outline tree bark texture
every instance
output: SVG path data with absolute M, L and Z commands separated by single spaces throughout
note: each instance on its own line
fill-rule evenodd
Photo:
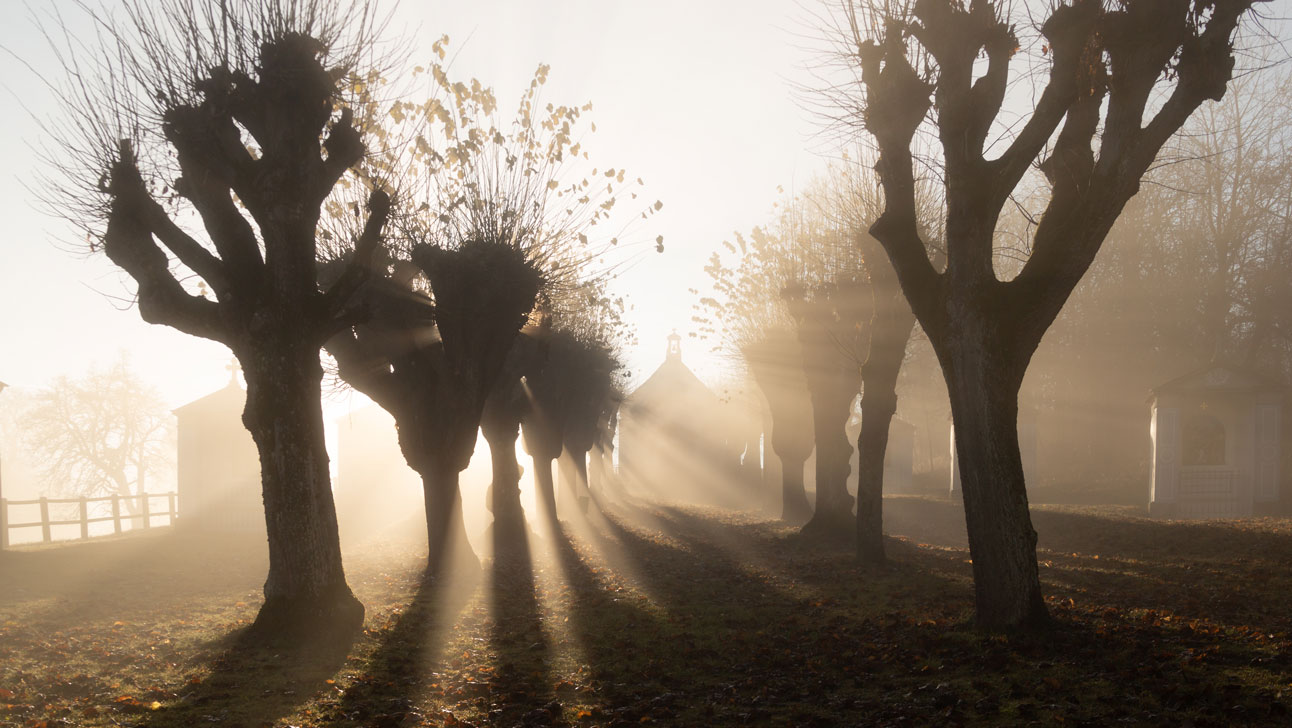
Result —
M 362 623 L 364 610 L 345 583 L 321 412 L 321 368 L 316 347 L 285 340 L 264 338 L 255 352 L 241 357 L 249 390 L 243 418 L 257 445 L 260 456 L 270 567 L 264 587 L 265 600 L 252 630 L 268 637 L 303 637 L 320 632 L 337 634 L 355 631 Z
M 1017 432 L 1017 398 L 1027 360 L 985 337 L 964 336 L 950 353 L 944 368 L 951 404 L 975 585 L 976 621 L 985 628 L 1042 626 L 1049 621 L 1042 597 L 1036 555 L 1037 535 L 1031 523 Z

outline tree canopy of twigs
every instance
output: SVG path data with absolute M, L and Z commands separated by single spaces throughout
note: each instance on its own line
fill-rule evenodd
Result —
M 108 367 L 93 369 L 82 378 L 57 377 L 52 384 L 29 395 L 21 414 L 22 440 L 40 467 L 39 477 L 53 492 L 79 496 L 117 495 L 128 496 L 140 494 L 152 477 L 161 475 L 173 461 L 171 417 L 159 394 L 131 371 L 124 357 Z M 138 507 L 135 500 L 125 501 L 132 512 Z
M 375 187 L 397 191 L 389 243 L 392 257 L 406 259 L 413 246 L 426 244 L 451 250 L 469 241 L 486 241 L 516 248 L 543 275 L 543 302 L 554 307 L 586 305 L 588 285 L 601 286 L 644 250 L 638 235 L 641 223 L 663 208 L 662 201 L 646 202 L 643 179 L 631 177 L 625 169 L 593 164 L 586 146 L 597 125 L 589 119 L 593 104 L 574 105 L 545 103 L 542 94 L 551 69 L 540 64 L 509 118 L 502 113 L 492 88 L 477 79 L 453 80 L 445 63 L 449 39 L 443 36 L 433 44 L 431 61 L 414 67 L 405 78 L 392 81 L 376 73 L 347 81 L 362 100 L 356 122 L 373 140 L 349 199 L 330 200 L 324 237 L 331 243 L 323 257 L 345 256 L 357 233 L 355 222 L 365 190 Z M 425 101 L 408 100 L 424 94 Z

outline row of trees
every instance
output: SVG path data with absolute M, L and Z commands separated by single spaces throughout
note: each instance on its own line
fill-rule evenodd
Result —
M 884 557 L 880 527 L 883 459 L 889 426 L 897 406 L 897 379 L 915 323 L 886 258 L 866 229 L 873 221 L 881 204 L 873 175 L 860 163 L 846 163 L 817 179 L 779 211 L 774 222 L 726 244 L 726 254 L 715 254 L 706 269 L 713 280 L 715 295 L 701 299 L 699 319 L 706 334 L 718 338 L 718 350 L 730 353 L 746 366 L 770 410 L 772 425 L 770 445 L 783 467 L 782 519 L 803 523 L 804 536 L 837 541 L 857 536 L 858 555 L 865 563 L 882 564 Z M 857 521 L 853 519 L 853 500 L 846 487 L 852 448 L 845 430 L 860 392 L 862 421 Z M 804 463 L 815 448 L 817 496 L 815 505 L 809 505 L 804 488 Z
M 1033 355 L 1163 148 L 1206 100 L 1221 100 L 1234 72 L 1236 29 L 1253 2 L 1131 2 L 1111 6 L 1095 0 L 1055 4 L 1028 34 L 1006 3 L 933 1 L 860 5 L 845 1 L 825 16 L 842 80 L 822 94 L 835 122 L 861 140 L 883 201 L 876 203 L 868 175 L 857 170 L 847 181 L 826 182 L 827 195 L 804 195 L 776 222 L 774 234 L 756 230 L 752 249 L 740 238 L 740 261 L 733 269 L 717 259 L 710 267 L 718 297 L 704 301 L 729 350 L 740 353 L 767 400 L 773 419 L 772 446 L 785 467 L 785 518 L 804 518 L 801 465 L 812 445 L 800 436 L 810 416 L 818 458 L 818 499 L 806 532 L 846 511 L 831 466 L 839 450 L 831 403 L 853 399 L 858 388 L 840 376 L 832 396 L 823 385 L 830 358 L 861 365 L 863 415 L 857 532 L 860 556 L 871 561 L 882 557 L 878 494 L 887 426 L 896 402 L 893 387 L 915 316 L 940 363 L 950 397 L 973 566 L 978 623 L 991 629 L 1035 625 L 1046 621 L 1017 436 L 1018 395 Z M 1216 238 L 1225 273 L 1254 235 L 1212 224 L 1203 228 Z M 1225 322 L 1249 308 L 1219 293 L 1205 304 L 1211 319 Z M 843 304 L 837 292 L 863 279 L 870 285 L 869 311 Z M 809 204 L 825 227 L 800 224 L 793 212 Z M 1220 224 L 1247 225 L 1260 218 L 1232 209 Z M 1253 338 L 1273 327 L 1255 322 L 1238 330 Z M 1001 257 L 1001 239 L 1009 233 L 1016 258 Z M 871 238 L 883 249 L 882 257 L 866 249 Z M 1209 196 L 1232 206 L 1236 195 Z
M 260 450 L 270 558 L 264 605 L 253 629 L 269 634 L 351 631 L 363 616 L 344 579 L 322 434 L 320 348 L 330 349 L 341 376 L 392 410 L 404 455 L 425 481 L 431 575 L 462 547 L 456 480 L 487 410 L 514 411 L 502 373 L 514 373 L 531 412 L 524 434 L 530 452 L 550 466 L 537 479 L 549 493 L 552 453 L 597 447 L 596 425 L 609 420 L 613 346 L 602 318 L 586 326 L 568 313 L 602 297 L 577 281 L 592 257 L 583 229 L 608 215 L 623 172 L 612 169 L 567 186 L 554 174 L 563 160 L 578 156 L 577 109 L 538 107 L 528 95 L 513 126 L 493 122 L 494 99 L 480 84 L 453 83 L 434 62 L 429 71 L 443 97 L 423 104 L 383 103 L 374 93 L 388 72 L 374 54 L 383 21 L 372 4 L 335 5 L 317 0 L 250 0 L 202 10 L 183 0 L 129 1 L 119 20 L 102 16 L 102 54 L 91 70 L 69 55 L 56 200 L 136 283 L 143 318 L 227 344 L 241 362 L 249 386 L 245 422 Z M 1234 68 L 1234 32 L 1252 0 L 1144 0 L 1112 6 L 1090 0 L 1055 5 L 1033 35 L 1020 34 L 1008 7 L 988 1 L 923 0 L 838 9 L 839 59 L 852 82 L 831 86 L 841 119 L 870 141 L 881 204 L 864 181 L 829 196 L 823 217 L 788 214 L 779 232 L 797 250 L 786 265 L 755 265 L 750 277 L 764 277 L 761 313 L 743 322 L 758 335 L 733 338 L 770 402 L 784 390 L 809 393 L 772 405 L 774 422 L 811 421 L 812 443 L 801 438 L 807 427 L 774 425 L 773 446 L 785 462 L 785 515 L 807 518 L 801 463 L 814 443 L 818 452 L 818 499 L 806 533 L 835 534 L 848 522 L 846 419 L 861 379 L 865 468 L 857 525 L 867 558 L 880 559 L 878 482 L 896 375 L 914 317 L 928 336 L 946 378 L 956 430 L 980 624 L 994 629 L 1045 622 L 1016 429 L 1018 391 L 1033 354 L 1163 146 L 1205 100 L 1221 98 Z M 996 269 L 996 239 L 1003 209 L 1028 206 L 1028 260 L 1008 279 Z M 1007 106 L 1019 67 L 1029 65 L 1038 95 L 1030 113 L 1015 124 Z M 559 381 L 557 361 L 597 372 L 597 386 Z M 515 507 L 502 467 L 494 485 L 495 514 Z M 529 356 L 515 338 L 527 323 L 538 333 Z M 719 275 L 719 284 L 742 289 L 747 278 Z M 867 254 L 863 227 L 883 251 Z M 498 437 L 516 431 L 499 416 Z
M 580 109 L 537 102 L 547 70 L 541 66 L 513 121 L 498 122 L 492 91 L 477 82 L 452 82 L 443 68 L 444 40 L 435 45 L 433 62 L 412 72 L 431 78 L 432 99 L 413 103 L 391 92 L 390 70 L 376 54 L 384 19 L 373 4 L 294 0 L 245 0 L 202 9 L 182 0 L 126 2 L 118 16 L 98 15 L 100 57 L 68 55 L 64 121 L 52 130 L 60 145 L 49 201 L 135 280 L 143 319 L 226 344 L 240 361 L 248 385 L 244 422 L 259 449 L 270 559 L 264 602 L 251 631 L 275 639 L 348 634 L 362 622 L 363 609 L 345 582 L 323 434 L 320 349 L 327 348 L 341 378 L 394 415 L 405 459 L 423 477 L 429 546 L 427 575 L 439 577 L 452 561 L 475 562 L 462 530 L 458 474 L 467 464 L 481 425 L 496 444 L 493 504 L 500 532 L 522 536 L 515 462 L 505 462 L 523 421 L 548 516 L 554 519 L 551 462 L 563 449 L 584 454 L 607 439 L 599 433 L 613 418 L 621 323 L 594 266 L 618 240 L 599 248 L 589 242 L 590 227 L 608 222 L 625 172 L 593 170 L 568 183 L 570 172 L 588 158 L 580 149 Z

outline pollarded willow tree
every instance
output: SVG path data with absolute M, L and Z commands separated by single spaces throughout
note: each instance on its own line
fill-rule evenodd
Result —
M 771 447 L 782 461 L 783 494 L 782 519 L 804 523 L 803 534 L 828 540 L 850 540 L 853 529 L 852 499 L 847 490 L 852 450 L 845 431 L 852 403 L 861 389 L 861 363 L 865 356 L 872 298 L 854 247 L 852 228 L 827 205 L 832 196 L 823 180 L 817 179 L 810 190 L 783 207 L 774 224 L 726 246 L 736 259 L 732 268 L 716 253 L 705 270 L 713 277 L 716 296 L 700 300 L 715 334 L 720 326 L 725 347 L 738 354 L 766 398 L 772 419 Z M 815 448 L 816 504 L 809 504 L 803 483 L 804 463 Z
M 883 477 L 890 425 L 897 408 L 897 383 L 916 321 L 902 293 L 895 272 L 878 242 L 866 231 L 883 209 L 877 180 L 866 154 L 852 160 L 845 156 L 843 165 L 831 168 L 826 184 L 818 186 L 815 204 L 848 235 L 850 246 L 848 253 L 861 263 L 858 275 L 867 281 L 860 291 L 868 300 L 867 341 L 860 367 L 861 399 L 860 403 L 861 425 L 856 444 L 858 456 L 855 532 L 858 561 L 874 567 L 886 563 L 883 541 Z M 936 199 L 925 188 L 918 196 L 921 230 L 928 231 L 937 208 Z M 940 243 L 940 235 L 925 235 L 934 244 Z
M 539 521 L 550 529 L 556 520 L 556 494 L 551 465 L 567 449 L 573 459 L 590 451 L 602 456 L 612 434 L 606 431 L 615 425 L 620 386 L 618 366 L 620 348 L 633 338 L 623 318 L 623 300 L 606 295 L 607 278 L 595 275 L 572 288 L 558 287 L 542 292 L 536 314 L 514 341 L 502 371 L 485 402 L 480 427 L 491 452 L 492 477 L 487 504 L 494 516 L 493 531 L 495 557 L 527 553 L 527 526 L 518 488 L 522 469 L 516 457 L 516 443 L 520 437 L 533 463 Z M 605 462 L 595 460 L 589 468 L 605 483 Z M 583 474 L 579 479 L 591 491 L 592 479 Z
M 701 298 L 698 303 L 702 335 L 717 337 L 714 350 L 734 357 L 749 373 L 766 401 L 771 425 L 765 441 L 781 462 L 781 519 L 799 524 L 809 519 L 812 511 L 804 485 L 804 466 L 813 449 L 813 423 L 810 396 L 802 365 L 802 354 L 794 323 L 781 292 L 792 279 L 776 234 L 756 226 L 748 237 L 737 233 L 735 243 L 723 243 L 730 255 L 737 257 L 733 265 L 715 252 L 704 269 L 713 280 L 714 295 Z
M 822 197 L 808 194 L 788 209 L 792 218 L 785 252 L 790 260 L 801 261 L 792 281 L 781 290 L 800 343 L 801 364 L 811 401 L 815 454 L 815 500 L 811 517 L 801 530 L 803 535 L 828 541 L 848 541 L 856 527 L 852 516 L 853 500 L 847 489 L 852 451 L 846 431 L 853 403 L 861 389 L 861 364 L 867 350 L 872 300 L 869 283 L 857 263 L 851 230 L 822 206 Z
M 387 108 L 375 101 L 365 118 L 388 117 L 395 122 L 377 134 L 389 146 L 365 164 L 376 179 L 395 173 L 401 180 L 403 207 L 392 226 L 391 257 L 374 265 L 380 274 L 363 287 L 364 315 L 329 340 L 327 348 L 337 361 L 339 377 L 384 407 L 395 419 L 402 454 L 423 481 L 428 541 L 427 576 L 438 576 L 458 566 L 478 567 L 463 525 L 459 477 L 474 453 L 487 397 L 498 386 L 518 334 L 529 318 L 552 313 L 533 310 L 540 297 L 549 302 L 584 286 L 579 277 L 619 244 L 615 237 L 598 244 L 588 240 L 591 229 L 610 220 L 625 171 L 592 169 L 575 181 L 567 180 L 588 157 L 580 151 L 581 115 L 589 108 L 538 103 L 548 70 L 540 65 L 511 122 L 499 122 L 492 90 L 476 81 L 453 83 L 437 61 L 427 71 L 438 93 L 423 104 L 397 100 Z M 494 515 L 506 522 L 498 533 L 513 533 L 518 509 L 510 507 L 512 490 L 504 484 L 493 491 L 501 499 Z M 334 221 L 348 221 L 349 210 L 339 204 L 332 208 Z M 347 247 L 327 268 L 353 258 L 357 250 Z M 446 38 L 433 48 L 442 61 Z M 640 213 L 647 217 L 661 206 L 657 203 Z M 381 81 L 367 78 L 367 88 Z
M 391 201 L 379 188 L 369 194 L 353 266 L 332 285 L 321 288 L 315 272 L 318 226 L 324 204 L 365 153 L 364 139 L 354 124 L 343 79 L 371 64 L 382 20 L 372 5 L 303 0 L 240 0 L 206 6 L 184 0 L 126 1 L 116 11 L 90 12 L 98 46 L 50 35 L 62 59 L 65 79 L 58 87 L 64 115 L 49 128 L 56 141 L 49 205 L 84 229 L 92 249 L 101 249 L 136 282 L 139 312 L 145 320 L 226 344 L 240 361 L 249 388 L 243 419 L 259 449 L 269 553 L 265 600 L 251 631 L 268 637 L 288 639 L 347 634 L 362 624 L 363 608 L 350 592 L 343 572 L 322 419 L 320 346 L 345 322 L 364 260 L 379 248 Z
M 1234 68 L 1234 36 L 1254 0 L 1132 0 L 1117 3 L 1077 0 L 1052 5 L 1037 37 L 1022 48 L 1009 4 L 988 1 L 921 0 L 874 7 L 844 6 L 847 57 L 857 73 L 856 119 L 874 139 L 886 207 L 871 229 L 890 257 L 903 290 L 939 358 L 950 394 L 975 583 L 977 624 L 988 629 L 1044 624 L 1048 619 L 1041 592 L 1017 434 L 1017 395 L 1032 355 L 1162 147 L 1204 101 L 1222 98 Z M 1000 280 L 993 269 L 993 237 L 1001 213 L 1034 164 L 1044 173 L 1049 199 L 1036 219 L 1029 258 L 1013 280 Z M 918 225 L 915 136 L 927 123 L 937 127 L 946 205 L 946 268 L 939 272 L 931 262 Z M 1043 89 L 1023 122 L 989 144 L 1009 97 L 1011 74 L 1028 58 L 1048 67 Z
M 604 430 L 613 421 L 610 415 L 622 398 L 622 347 L 631 337 L 622 318 L 622 300 L 606 297 L 603 281 L 591 281 L 580 290 L 555 302 L 550 330 L 538 332 L 537 346 L 530 349 L 536 357 L 523 384 L 528 403 L 522 418 L 524 444 L 533 461 L 538 504 L 549 527 L 557 518 L 556 488 L 552 472 L 553 462 L 564 456 L 571 476 L 566 481 L 571 490 L 565 494 L 586 506 L 591 495 L 587 458 L 597 443 L 610 438 Z
M 884 563 L 882 532 L 883 467 L 889 427 L 897 406 L 897 381 L 915 321 L 891 266 L 877 241 L 866 232 L 883 207 L 877 180 L 864 155 L 833 166 L 812 182 L 778 221 L 776 236 L 757 230 L 750 240 L 728 248 L 741 259 L 733 270 L 716 258 L 707 269 L 715 281 L 715 292 L 729 300 L 725 306 L 713 297 L 703 303 L 731 340 L 772 336 L 753 314 L 765 308 L 764 317 L 784 308 L 797 346 L 788 348 L 783 340 L 741 345 L 743 357 L 783 423 L 793 398 L 781 392 L 772 373 L 788 365 L 801 373 L 811 407 L 812 436 L 817 453 L 817 503 L 803 533 L 843 541 L 855 532 L 858 557 L 864 563 L 876 565 Z M 851 445 L 842 439 L 851 404 L 861 390 L 862 426 L 858 436 L 857 517 L 852 519 L 852 499 L 845 490 Z M 920 229 L 933 231 L 937 199 L 924 188 L 919 194 Z M 940 242 L 940 235 L 929 234 L 930 241 Z M 805 444 L 804 458 L 814 444 Z

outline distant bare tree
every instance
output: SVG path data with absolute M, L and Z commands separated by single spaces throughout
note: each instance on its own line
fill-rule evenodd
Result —
M 40 477 L 53 491 L 69 495 L 91 496 L 108 495 L 131 496 L 143 493 L 149 479 L 164 472 L 174 458 L 172 418 L 159 394 L 140 379 L 123 358 L 106 368 L 94 369 L 78 380 L 60 376 L 49 386 L 30 394 L 19 420 L 24 444 L 41 468 Z M 141 509 L 137 499 L 125 500 L 129 512 L 136 513 Z

